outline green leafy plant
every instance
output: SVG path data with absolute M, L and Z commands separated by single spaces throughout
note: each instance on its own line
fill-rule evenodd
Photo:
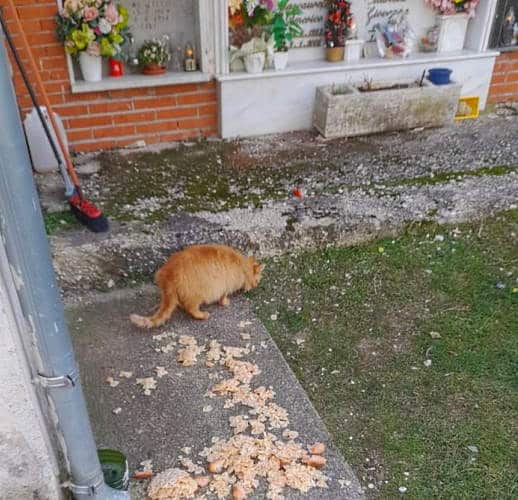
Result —
M 277 8 L 274 12 L 270 29 L 274 38 L 275 44 L 275 49 L 278 51 L 287 51 L 293 39 L 302 35 L 303 31 L 300 25 L 296 20 L 296 16 L 302 14 L 302 9 L 297 5 L 293 5 L 289 3 L 289 0 L 278 0 Z
M 165 66 L 171 58 L 171 55 L 165 39 L 164 41 L 154 39 L 152 40 L 146 40 L 139 50 L 138 55 L 139 64 L 142 66 L 146 66 L 152 64 L 156 64 L 159 66 Z

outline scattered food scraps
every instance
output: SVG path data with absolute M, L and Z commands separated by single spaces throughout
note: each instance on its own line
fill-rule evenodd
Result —
M 150 483 L 148 489 L 148 496 L 153 500 L 176 500 L 193 498 L 199 487 L 197 482 L 186 472 L 177 468 L 171 468 L 155 476 Z
M 120 407 L 118 407 L 112 410 L 113 415 L 114 414 L 117 415 L 121 413 L 122 412 L 122 408 Z
M 294 440 L 298 438 L 299 437 L 299 433 L 297 431 L 293 431 L 288 429 L 285 429 L 282 434 L 282 436 L 286 439 L 290 440 Z
M 136 382 L 139 386 L 140 384 L 144 390 L 144 394 L 147 396 L 151 395 L 151 390 L 155 390 L 157 386 L 157 381 L 152 377 L 147 377 L 145 378 L 138 378 L 137 377 Z
M 158 366 L 155 369 L 156 374 L 158 378 L 161 378 L 168 374 L 168 371 L 164 368 L 166 367 Z
M 154 473 L 150 470 L 145 470 L 141 471 L 138 471 L 134 472 L 133 478 L 136 480 L 144 480 L 152 478 L 154 475 Z
M 193 366 L 197 361 L 197 356 L 203 351 L 202 347 L 198 346 L 197 342 L 195 338 L 191 336 L 181 335 L 179 341 L 179 343 L 184 347 L 177 352 L 177 361 L 186 367 L 189 366 Z
M 187 458 L 181 458 L 180 463 L 188 472 L 192 474 L 201 475 L 205 473 L 205 469 L 202 467 L 194 463 L 191 459 Z
M 152 336 L 153 340 L 159 341 L 168 338 L 175 338 L 176 336 L 177 335 L 173 332 L 169 331 L 170 332 L 166 332 Z
M 224 408 L 239 407 L 248 408 L 248 414 L 229 416 L 229 422 L 234 434 L 229 440 L 212 437 L 212 446 L 198 454 L 207 460 L 207 470 L 213 477 L 207 477 L 203 468 L 186 458 L 180 458 L 180 465 L 196 477 L 179 474 L 178 469 L 169 469 L 166 476 L 154 478 L 148 493 L 152 500 L 192 498 L 206 498 L 199 490 L 205 488 L 219 498 L 245 498 L 257 489 L 261 478 L 266 479 L 268 491 L 265 498 L 281 500 L 284 488 L 289 487 L 305 493 L 313 488 L 327 488 L 327 478 L 319 469 L 325 466 L 326 460 L 322 455 L 325 451 L 324 443 L 315 443 L 307 450 L 295 441 L 299 435 L 296 431 L 288 430 L 289 420 L 288 412 L 274 402 L 275 394 L 272 388 L 250 386 L 254 377 L 260 373 L 258 365 L 243 359 L 251 350 L 247 348 L 221 346 L 217 341 L 211 340 L 205 352 L 205 365 L 212 368 L 218 365 L 225 368 L 232 376 L 216 383 L 206 395 L 212 397 L 225 397 Z M 184 366 L 189 366 L 203 350 L 193 337 L 181 336 L 178 341 L 182 347 L 177 351 L 177 360 Z M 271 433 L 271 429 L 283 429 L 282 439 Z M 207 412 L 211 406 L 203 406 L 203 412 Z M 267 343 L 261 343 L 266 349 Z
M 211 405 L 208 405 L 204 406 L 202 410 L 204 414 L 205 413 L 210 413 L 213 409 Z
M 128 379 L 132 377 L 133 376 L 133 372 L 129 371 L 120 371 L 119 373 L 119 377 Z
M 111 387 L 117 387 L 120 383 L 119 381 L 114 379 L 114 378 L 110 376 L 111 377 L 107 377 L 106 381 L 110 386 Z
M 148 460 L 141 461 L 139 465 L 141 466 L 143 470 L 148 471 L 152 471 L 153 469 L 152 459 L 148 459 Z
M 319 443 L 321 442 L 313 444 L 309 449 L 309 452 L 313 455 L 322 455 L 325 451 L 326 447 L 324 443 Z
M 234 429 L 234 434 L 238 434 L 242 433 L 246 431 L 249 425 L 248 421 L 245 417 L 241 415 L 236 415 L 238 416 L 233 416 L 229 417 L 230 427 Z

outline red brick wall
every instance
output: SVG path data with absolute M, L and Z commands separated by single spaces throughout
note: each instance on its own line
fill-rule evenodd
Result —
M 488 99 L 489 103 L 503 102 L 518 101 L 518 51 L 512 51 L 503 53 L 497 57 L 490 88 Z
M 166 142 L 190 138 L 210 136 L 217 134 L 217 97 L 215 83 L 173 85 L 138 89 L 72 94 L 63 47 L 56 38 L 54 18 L 57 12 L 56 0 L 15 0 L 15 4 L 39 67 L 45 88 L 56 111 L 63 119 L 71 149 L 77 151 L 84 151 L 124 146 L 142 140 L 147 143 Z M 17 70 L 13 64 L 15 87 L 19 104 L 24 115 L 33 106 Z M 13 24 L 10 20 L 9 27 L 19 48 L 20 43 Z M 10 18 L 10 11 L 5 9 L 6 18 Z M 0 5 L 6 6 L 6 0 L 0 0 Z M 20 49 L 23 59 L 25 53 Z

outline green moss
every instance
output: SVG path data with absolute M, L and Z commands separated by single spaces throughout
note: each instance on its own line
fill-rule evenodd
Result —
M 45 229 L 48 235 L 52 235 L 58 231 L 63 230 L 75 228 L 79 227 L 79 223 L 73 214 L 69 211 L 63 211 L 61 212 L 49 213 L 45 213 L 43 217 L 44 221 Z
M 418 185 L 433 185 L 448 182 L 452 180 L 459 180 L 463 178 L 486 176 L 487 175 L 496 176 L 505 175 L 514 171 L 518 168 L 517 166 L 496 166 L 494 167 L 484 167 L 473 170 L 449 172 L 440 172 L 432 176 L 424 177 L 419 177 L 407 179 L 402 179 L 392 182 L 383 183 L 384 185 L 389 186 Z
M 101 155 L 102 170 L 94 182 L 96 190 L 101 186 L 96 200 L 110 217 L 122 221 L 143 220 L 149 222 L 167 220 L 171 214 L 180 211 L 194 213 L 205 210 L 213 212 L 224 211 L 234 208 L 261 207 L 272 201 L 289 199 L 291 190 L 297 186 L 304 186 L 309 178 L 313 195 L 335 194 L 343 190 L 365 186 L 347 183 L 348 167 L 336 149 L 306 150 L 302 145 L 299 151 L 290 146 L 285 149 L 265 143 L 265 152 L 248 152 L 246 142 L 216 142 L 200 141 L 192 144 L 182 144 L 175 148 L 156 152 L 142 152 L 121 154 L 113 152 Z M 491 167 L 477 170 L 438 174 L 434 178 L 422 177 L 391 182 L 380 182 L 379 187 L 405 185 L 433 184 L 469 175 L 502 175 L 515 169 L 511 167 Z M 373 147 L 364 139 L 348 140 L 348 151 L 367 152 Z M 405 159 L 395 154 L 383 154 L 383 160 L 387 162 L 402 163 Z M 376 190 L 379 186 L 372 183 L 369 188 Z

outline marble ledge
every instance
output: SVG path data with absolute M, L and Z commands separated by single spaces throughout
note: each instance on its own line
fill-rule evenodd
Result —
M 119 77 L 107 77 L 99 82 L 88 82 L 81 80 L 72 81 L 72 93 L 100 92 L 114 90 L 144 88 L 180 84 L 208 82 L 214 78 L 211 74 L 195 71 L 197 72 L 169 72 L 162 75 L 148 76 L 149 75 L 132 74 Z
M 494 58 L 500 54 L 495 50 L 491 50 L 480 52 L 469 50 L 462 50 L 462 51 L 451 53 L 416 53 L 404 59 L 363 58 L 356 62 L 349 63 L 345 61 L 338 63 L 331 63 L 324 60 L 296 61 L 288 64 L 287 68 L 281 71 L 269 70 L 255 74 L 243 72 L 238 72 L 216 76 L 217 80 L 223 82 L 230 81 L 249 80 L 311 74 L 341 72 L 349 70 L 369 69 L 427 64 L 452 63 L 475 59 L 479 59 Z

